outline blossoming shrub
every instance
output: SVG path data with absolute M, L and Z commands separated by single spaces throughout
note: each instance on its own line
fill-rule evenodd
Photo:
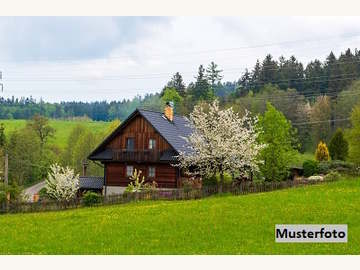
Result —
M 74 173 L 74 170 L 68 167 L 64 168 L 56 164 L 54 164 L 50 167 L 50 171 L 46 180 L 46 189 L 47 193 L 50 197 L 59 201 L 69 201 L 75 197 L 79 188 L 79 175 Z

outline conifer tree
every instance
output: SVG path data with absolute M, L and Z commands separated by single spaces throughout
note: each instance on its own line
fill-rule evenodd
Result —
M 327 147 L 325 143 L 321 141 L 320 141 L 317 147 L 315 154 L 315 159 L 318 161 L 328 161 L 329 159 L 329 152 Z
M 171 79 L 167 84 L 167 86 L 163 89 L 168 88 L 175 88 L 179 95 L 184 96 L 185 96 L 185 91 L 186 87 L 183 81 L 183 79 L 180 73 L 178 72 L 176 72 Z
M 346 139 L 344 138 L 344 134 L 340 128 L 338 128 L 331 139 L 329 145 L 329 149 L 330 155 L 332 160 L 343 160 L 343 161 L 347 158 L 348 154 L 348 143 Z

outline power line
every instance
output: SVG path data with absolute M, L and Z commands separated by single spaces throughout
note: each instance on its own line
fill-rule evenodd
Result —
M 330 123 L 334 122 L 347 121 L 351 120 L 351 118 L 343 118 L 341 119 L 326 120 L 322 121 L 316 121 L 310 122 L 312 121 L 306 122 L 296 123 L 292 123 L 292 125 L 302 125 L 313 124 Z
M 164 78 L 168 78 L 174 74 L 170 72 L 162 72 L 160 73 L 136 74 L 120 76 L 116 75 L 100 78 L 86 79 L 82 79 L 81 77 L 77 79 L 74 77 L 40 77 L 36 79 L 18 79 L 16 78 L 12 79 L 8 79 L 9 81 L 24 80 L 30 81 L 35 80 L 35 81 L 45 79 L 50 79 L 55 78 L 61 80 L 61 79 L 80 80 L 103 80 L 107 79 L 111 80 L 119 78 L 126 79 L 149 79 Z M 275 71 L 294 70 L 293 66 L 286 67 L 282 67 L 278 66 L 277 68 L 265 68 L 268 67 L 272 67 L 275 65 L 261 65 L 260 67 L 266 71 Z M 343 60 L 337 60 L 336 63 L 328 64 L 327 67 L 337 66 L 338 65 L 351 64 L 360 63 L 360 59 L 355 61 Z M 222 72 L 229 73 L 236 73 L 234 72 L 249 70 L 246 68 L 228 68 Z M 187 71 L 185 72 L 181 72 L 181 74 L 186 74 L 186 75 L 195 73 L 192 71 Z M 39 73 L 23 73 L 29 75 L 39 74 Z M 307 69 L 304 69 L 304 73 L 305 71 Z M 82 71 L 85 69 L 81 69 Z
M 360 36 L 358 33 L 351 35 L 333 36 L 323 37 L 325 38 L 308 39 L 292 40 L 276 42 L 268 43 L 253 45 L 248 45 L 236 47 L 228 48 L 211 49 L 207 50 L 191 51 L 180 53 L 175 53 L 164 55 L 163 53 L 159 54 L 145 55 L 148 57 L 159 57 L 176 55 L 177 56 L 183 56 L 201 54 L 211 53 L 218 52 L 224 52 L 242 50 L 260 48 L 267 47 L 271 47 L 279 45 L 284 45 L 294 43 L 319 42 L 326 41 L 339 38 L 344 39 L 349 39 Z M 59 57 L 54 60 L 46 59 L 29 59 L 17 60 L 16 62 L 46 62 L 50 61 L 63 62 L 63 61 L 68 62 L 78 62 L 84 60 L 78 60 L 70 58 L 61 57 L 60 59 Z M 135 56 L 130 54 L 125 54 L 123 55 L 113 56 L 109 56 L 105 58 L 99 58 L 102 59 L 118 59 L 129 58 L 129 56 Z M 15 61 L 9 61 L 5 59 L 1 59 L 1 61 L 7 62 L 13 62 Z

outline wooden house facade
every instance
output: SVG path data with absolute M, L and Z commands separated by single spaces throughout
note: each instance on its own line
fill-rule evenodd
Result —
M 110 186 L 126 187 L 131 181 L 129 177 L 133 174 L 134 169 L 141 170 L 142 174 L 148 182 L 155 181 L 160 188 L 176 188 L 180 186 L 181 172 L 178 167 L 173 166 L 176 162 L 176 156 L 181 152 L 187 152 L 189 149 L 185 138 L 191 134 L 191 130 L 185 117 L 173 115 L 173 110 L 171 105 L 167 104 L 164 113 L 156 112 L 147 110 L 137 109 L 110 135 L 89 155 L 89 159 L 103 164 L 104 168 L 104 183 L 105 187 Z

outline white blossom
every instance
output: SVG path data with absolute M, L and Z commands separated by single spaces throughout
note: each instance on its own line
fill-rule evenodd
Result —
M 53 164 L 50 168 L 50 171 L 46 180 L 46 189 L 48 194 L 54 198 L 60 201 L 68 201 L 75 197 L 77 192 L 79 188 L 79 175 L 74 173 L 74 170 L 68 167 L 64 168 L 57 164 Z
M 230 108 L 222 110 L 219 107 L 219 103 L 216 99 L 212 104 L 209 105 L 209 109 L 205 110 L 202 106 L 195 106 L 194 110 L 190 115 L 190 124 L 193 129 L 193 133 L 187 138 L 190 148 L 187 154 L 183 152 L 178 155 L 179 164 L 176 165 L 186 169 L 189 175 L 212 175 L 216 173 L 222 174 L 225 172 L 242 176 L 246 176 L 250 172 L 258 171 L 258 166 L 259 162 L 257 158 L 259 151 L 265 146 L 257 142 L 258 131 L 255 127 L 257 121 L 257 117 L 250 117 L 248 110 L 242 118 Z

